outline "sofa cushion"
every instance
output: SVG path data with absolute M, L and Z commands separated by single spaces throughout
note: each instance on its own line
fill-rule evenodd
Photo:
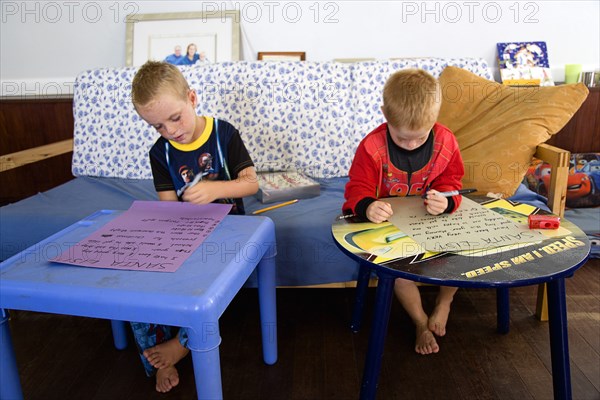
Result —
M 199 94 L 198 113 L 206 115 L 211 115 L 228 121 L 237 127 L 259 172 L 287 170 L 301 171 L 312 177 L 339 177 L 346 176 L 354 155 L 350 142 L 352 135 L 351 116 L 351 78 L 349 65 L 330 62 L 289 62 L 281 61 L 267 62 L 259 61 L 212 64 L 198 68 L 190 68 L 183 71 L 190 84 Z
M 197 114 L 213 116 L 231 122 L 238 130 L 258 170 L 300 170 L 313 177 L 338 177 L 346 175 L 353 158 L 351 115 L 351 86 L 350 65 L 330 62 L 257 62 L 218 63 L 179 67 L 192 88 L 198 92 Z M 137 68 L 105 68 L 82 72 L 77 78 L 74 94 L 75 124 L 75 144 L 72 169 L 74 175 L 136 179 L 152 179 L 147 152 L 158 136 L 157 132 L 139 117 L 131 102 L 131 82 Z
M 390 73 L 403 68 L 424 68 L 437 77 L 448 64 L 460 66 L 489 78 L 489 71 L 483 59 L 460 59 L 420 58 L 360 63 L 260 61 L 216 63 L 179 67 L 192 88 L 198 93 L 197 113 L 228 121 L 238 128 L 245 144 L 259 171 L 280 170 L 296 170 L 315 178 L 346 177 L 359 141 L 383 119 L 380 110 L 382 88 Z M 131 102 L 131 83 L 137 68 L 102 68 L 83 72 L 77 78 L 74 90 L 74 111 L 75 123 L 72 171 L 74 175 L 131 179 L 152 179 L 147 153 L 159 134 L 138 116 Z
M 72 163 L 72 174 L 78 176 L 109 177 L 131 179 L 148 179 L 152 178 L 148 154 L 150 147 L 159 136 L 155 129 L 141 119 L 133 107 L 131 100 L 131 82 L 137 69 L 131 68 L 103 68 L 81 72 L 78 76 L 74 88 L 74 149 Z
M 552 87 L 509 87 L 483 78 L 461 68 L 447 67 L 440 76 L 443 100 L 438 121 L 451 129 L 457 137 L 465 165 L 464 187 L 475 188 L 484 193 L 493 192 L 508 198 L 515 192 L 527 171 L 537 146 L 547 140 L 564 126 L 578 109 L 587 96 L 589 90 L 582 84 L 563 85 Z

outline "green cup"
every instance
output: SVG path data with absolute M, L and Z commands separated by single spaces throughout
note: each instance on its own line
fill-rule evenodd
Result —
M 565 67 L 565 82 L 566 84 L 577 83 L 579 80 L 580 75 L 582 71 L 582 65 L 580 64 L 566 64 Z

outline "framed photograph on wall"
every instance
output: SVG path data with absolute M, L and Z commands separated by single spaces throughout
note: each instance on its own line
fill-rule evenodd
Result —
M 140 14 L 128 16 L 126 24 L 126 66 L 140 66 L 148 60 L 160 61 L 165 60 L 175 64 L 186 65 L 193 64 L 197 62 L 212 62 L 235 61 L 239 60 L 240 43 L 239 10 L 224 11 L 207 13 L 197 12 L 149 14 Z M 187 61 L 182 60 L 186 55 L 188 49 L 190 53 Z
M 305 61 L 306 57 L 305 52 L 258 52 L 258 60 L 269 61 Z

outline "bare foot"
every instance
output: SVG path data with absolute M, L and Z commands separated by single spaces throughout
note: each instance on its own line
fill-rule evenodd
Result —
M 179 379 L 178 372 L 174 366 L 173 366 L 162 369 L 159 369 L 156 374 L 156 389 L 158 392 L 165 393 L 170 391 L 174 387 L 178 385 Z
M 428 329 L 438 336 L 444 336 L 446 333 L 446 326 L 450 310 L 450 304 L 440 304 L 442 303 L 436 305 L 428 321 Z
M 189 350 L 181 345 L 177 337 L 176 337 L 151 348 L 145 350 L 143 354 L 152 366 L 160 370 L 168 367 L 172 367 L 179 361 L 188 354 Z
M 428 328 L 426 324 L 417 326 L 416 331 L 416 337 L 415 350 L 417 353 L 425 355 L 433 353 L 437 353 L 439 350 L 439 346 L 436 341 L 434 336 Z

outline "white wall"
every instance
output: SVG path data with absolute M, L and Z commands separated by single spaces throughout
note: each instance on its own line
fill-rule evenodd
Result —
M 0 72 L 2 95 L 69 94 L 76 76 L 82 70 L 98 67 L 125 67 L 125 16 L 133 14 L 239 9 L 241 16 L 242 60 L 255 60 L 257 51 L 306 51 L 307 60 L 324 61 L 339 58 L 387 58 L 425 56 L 448 57 L 484 57 L 492 67 L 496 67 L 495 43 L 510 41 L 546 41 L 554 80 L 563 81 L 564 65 L 570 63 L 583 64 L 584 70 L 600 69 L 600 4 L 599 0 L 567 1 L 317 1 L 303 2 L 277 1 L 171 1 L 14 1 L 0 0 Z

